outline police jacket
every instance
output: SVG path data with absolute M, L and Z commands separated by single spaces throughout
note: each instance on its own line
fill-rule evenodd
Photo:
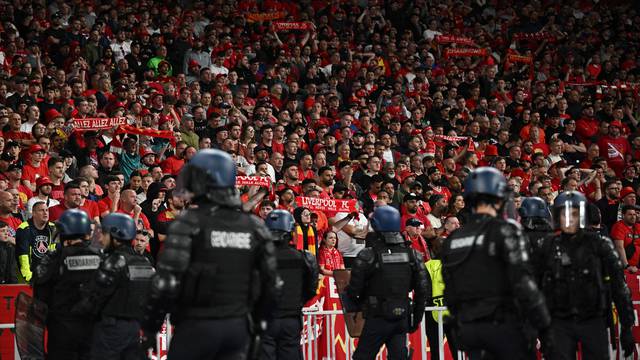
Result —
M 524 226 L 524 232 L 527 238 L 527 246 L 530 252 L 535 251 L 540 248 L 545 237 L 552 233 L 553 230 L 550 225 L 546 222 L 541 220 L 537 221 L 533 221 L 528 224 L 529 226 Z
M 300 316 L 302 308 L 306 302 L 315 296 L 318 284 L 319 268 L 315 258 L 309 251 L 299 251 L 290 247 L 284 242 L 276 249 L 278 272 L 283 282 L 282 295 L 276 306 L 273 317 L 278 318 L 294 316 Z
M 518 224 L 481 214 L 472 214 L 464 227 L 454 231 L 443 245 L 442 256 L 445 287 L 444 295 L 446 303 L 453 316 L 457 317 L 459 322 L 491 321 L 500 320 L 505 314 L 515 313 L 517 305 L 528 315 L 533 326 L 539 329 L 546 328 L 551 321 L 541 293 L 534 282 L 527 263 L 526 241 Z
M 166 312 L 172 312 L 172 318 L 174 322 L 184 318 L 202 318 L 211 319 L 241 317 L 254 310 L 254 315 L 262 320 L 268 318 L 279 294 L 280 282 L 277 274 L 275 251 L 269 230 L 259 218 L 242 212 L 237 208 L 220 206 L 209 203 L 201 203 L 197 209 L 189 209 L 182 214 L 169 226 L 167 240 L 157 262 L 157 273 L 153 279 L 145 320 L 143 327 L 150 331 L 158 329 Z
M 360 251 L 353 264 L 350 282 L 345 291 L 347 296 L 354 302 L 364 308 L 365 317 L 383 317 L 389 320 L 398 320 L 412 315 L 418 319 L 423 315 L 427 296 L 430 294 L 431 290 L 428 285 L 427 274 L 419 254 L 404 243 L 396 244 L 385 244 L 379 241 L 375 248 L 366 248 Z M 414 305 L 410 308 L 408 293 L 414 291 Z
M 43 301 L 49 306 L 49 315 L 60 318 L 78 318 L 83 316 L 70 313 L 73 306 L 81 297 L 82 292 L 87 289 L 101 263 L 101 256 L 100 251 L 89 246 L 88 242 L 83 242 L 74 245 L 64 246 L 58 250 L 46 254 L 37 267 L 34 276 L 34 296 Z
M 541 248 L 534 256 L 534 264 L 538 281 L 546 297 L 549 309 L 553 317 L 586 319 L 604 315 L 608 308 L 606 293 L 610 290 L 614 302 L 618 311 L 622 325 L 627 328 L 632 326 L 634 318 L 630 292 L 626 284 L 621 262 L 611 240 L 592 232 L 579 231 L 576 235 L 562 234 L 550 236 L 545 239 Z

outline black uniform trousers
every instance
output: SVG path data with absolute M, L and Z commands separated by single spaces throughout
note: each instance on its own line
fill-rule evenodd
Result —
M 358 345 L 353 355 L 353 360 L 367 360 L 374 359 L 383 344 L 386 345 L 388 354 L 387 359 L 391 360 L 400 359 L 406 359 L 408 355 L 406 344 L 406 336 L 409 330 L 408 326 L 409 322 L 407 318 L 394 321 L 390 321 L 380 317 L 367 317 L 362 333 L 359 339 Z
M 239 318 L 217 319 L 185 319 L 176 324 L 168 355 L 168 360 L 203 360 L 207 359 L 226 360 L 245 359 L 248 348 L 250 336 L 247 317 Z
M 128 319 L 119 319 L 111 317 L 105 317 L 95 324 L 92 344 L 91 355 L 91 360 L 107 360 L 111 359 L 132 360 L 138 360 L 142 359 L 144 354 L 140 344 L 140 325 L 138 320 Z
M 48 345 L 47 360 L 78 360 L 89 359 L 90 353 L 93 323 L 85 320 L 58 319 L 52 315 L 47 324 L 48 332 Z
M 486 358 L 511 360 L 530 359 L 530 355 L 527 349 L 525 337 L 522 330 L 521 325 L 516 319 L 508 319 L 501 322 L 495 321 L 481 321 L 464 323 L 460 324 L 458 328 L 456 341 L 458 346 L 468 354 L 470 360 L 473 360 Z
M 438 324 L 433 317 L 431 311 L 427 311 L 424 318 L 425 326 L 425 330 L 429 344 L 431 356 L 431 360 L 439 360 L 439 349 Z M 452 334 L 451 327 L 448 323 L 443 325 L 444 334 L 447 340 L 447 344 L 452 355 L 454 359 L 457 359 L 457 352 L 458 350 L 455 341 L 455 339 Z
M 603 317 L 595 317 L 590 319 L 584 320 L 563 319 L 553 318 L 552 323 L 552 333 L 554 337 L 554 350 L 550 360 L 554 360 L 575 359 L 578 341 L 581 343 L 582 359 L 587 360 L 609 359 L 608 346 L 608 337 L 606 323 Z
M 302 327 L 302 320 L 299 316 L 295 317 L 277 318 L 270 322 L 269 327 L 262 341 L 262 346 L 260 360 L 288 359 L 297 360 L 302 360 L 302 352 L 300 343 Z

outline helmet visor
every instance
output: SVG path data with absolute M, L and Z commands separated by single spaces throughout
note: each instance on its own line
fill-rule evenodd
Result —
M 585 201 L 566 201 L 558 214 L 558 219 L 556 219 L 556 223 L 561 231 L 567 233 L 574 233 L 581 229 L 586 229 L 587 225 L 587 205 Z

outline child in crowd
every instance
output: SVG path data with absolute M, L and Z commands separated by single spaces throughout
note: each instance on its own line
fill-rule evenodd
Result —
M 333 276 L 333 270 L 343 269 L 345 268 L 342 256 L 336 248 L 337 240 L 337 234 L 332 231 L 328 231 L 325 235 L 319 252 L 318 259 L 321 274 L 327 276 Z

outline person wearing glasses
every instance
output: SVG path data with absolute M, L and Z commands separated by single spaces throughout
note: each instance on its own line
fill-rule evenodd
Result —
M 621 187 L 615 180 L 611 180 L 604 183 L 604 196 L 599 200 L 594 203 L 599 209 L 602 215 L 602 224 L 611 229 L 614 223 L 619 219 L 617 219 L 619 204 L 619 200 L 621 191 Z

